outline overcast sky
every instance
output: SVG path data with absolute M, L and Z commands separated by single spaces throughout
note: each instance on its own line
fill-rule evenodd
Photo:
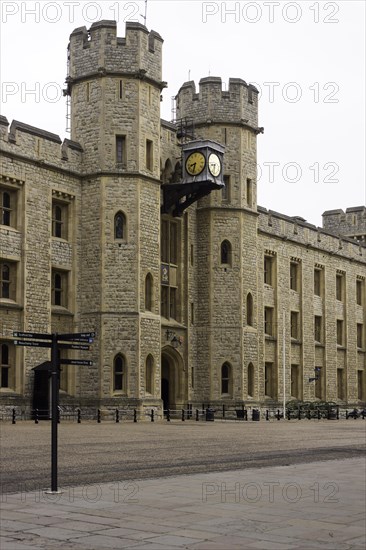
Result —
M 171 99 L 185 80 L 195 80 L 198 91 L 198 81 L 205 76 L 220 76 L 226 85 L 230 76 L 254 83 L 260 90 L 259 125 L 264 127 L 264 135 L 258 135 L 258 204 L 288 215 L 299 215 L 317 225 L 321 225 L 321 215 L 325 210 L 363 205 L 366 201 L 365 164 L 365 1 L 264 1 L 204 2 L 196 0 L 147 0 L 147 27 L 158 32 L 164 38 L 163 61 L 163 79 L 169 83 L 163 95 L 161 118 L 171 120 Z M 125 22 L 129 20 L 144 22 L 145 1 L 58 1 L 18 2 L 1 0 L 1 112 L 10 122 L 14 119 L 39 127 L 66 137 L 66 104 L 61 92 L 64 86 L 68 38 L 74 28 L 85 25 L 88 29 L 93 22 L 102 19 L 117 19 L 118 36 L 125 36 Z

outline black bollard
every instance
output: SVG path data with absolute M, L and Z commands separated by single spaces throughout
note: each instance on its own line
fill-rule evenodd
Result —
M 200 410 L 196 409 L 196 421 L 199 421 L 199 411 Z
M 137 421 L 137 411 L 138 410 L 134 409 L 134 413 L 133 420 L 136 424 Z
M 301 420 L 301 410 L 299 407 L 298 412 L 298 420 Z
M 336 419 L 339 420 L 339 405 L 337 405 L 336 412 Z
M 101 423 L 101 412 L 99 408 L 97 411 L 97 423 Z
M 278 408 L 276 417 L 279 422 L 280 418 L 280 411 Z
M 81 411 L 78 407 L 77 412 L 77 423 L 81 423 Z
M 13 408 L 12 411 L 12 424 L 16 424 L 16 415 L 15 408 Z
M 319 421 L 321 419 L 321 415 L 319 407 L 317 410 L 317 415 Z
M 290 420 L 291 418 L 291 414 L 290 409 L 287 409 L 287 419 Z
M 310 409 L 308 409 L 306 413 L 307 420 L 308 418 L 310 421 L 311 417 Z
M 119 423 L 119 411 L 120 410 L 116 409 L 115 414 L 115 422 L 118 423 Z
M 225 404 L 223 404 L 222 415 L 223 419 L 225 419 Z
M 155 410 L 151 409 L 151 422 L 154 422 L 154 411 Z
M 38 413 L 38 409 L 36 409 L 35 412 L 35 424 L 38 424 L 39 422 Z
M 244 413 L 244 420 L 247 421 L 248 421 L 248 412 L 245 408 Z
M 269 421 L 269 411 L 267 408 L 265 416 L 266 421 Z
M 185 412 L 183 408 L 182 411 L 182 421 L 185 421 Z
M 169 423 L 171 419 L 170 416 L 170 409 L 167 409 L 167 420 Z

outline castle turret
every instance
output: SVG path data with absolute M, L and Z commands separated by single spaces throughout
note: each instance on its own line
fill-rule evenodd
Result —
M 85 162 L 88 171 L 94 170 L 117 170 L 131 172 L 140 171 L 159 178 L 159 159 L 160 93 L 165 84 L 161 81 L 162 61 L 162 38 L 154 31 L 149 32 L 143 25 L 136 23 L 127 23 L 125 38 L 117 38 L 115 21 L 101 21 L 92 25 L 89 31 L 84 27 L 76 28 L 70 36 L 69 57 L 68 92 L 71 96 L 71 138 L 80 143 L 85 151 Z M 146 157 L 148 153 L 149 159 L 146 168 Z M 149 151 L 146 153 L 147 142 Z
M 209 77 L 200 80 L 198 94 L 193 81 L 183 84 L 176 98 L 177 119 L 193 120 L 196 138 L 209 139 L 225 145 L 224 164 L 224 178 L 225 188 L 199 200 L 197 208 L 198 235 L 197 292 L 199 297 L 198 344 L 200 351 L 197 367 L 197 379 L 209 381 L 207 394 L 202 396 L 212 403 L 232 400 L 239 402 L 245 400 L 247 383 L 244 366 L 250 363 L 258 364 L 257 328 L 256 314 L 257 310 L 256 243 L 257 222 L 256 201 L 256 136 L 264 130 L 258 127 L 258 90 L 241 79 L 230 79 L 228 90 L 223 90 L 221 78 Z M 247 307 L 251 308 L 252 326 L 247 327 Z M 225 386 L 222 380 L 230 380 Z
M 160 94 L 164 84 L 161 80 L 162 37 L 138 23 L 127 23 L 125 38 L 117 38 L 115 21 L 101 21 L 92 25 L 88 33 L 85 27 L 76 29 L 70 36 L 69 59 L 68 92 L 71 96 L 71 137 L 83 147 L 82 213 L 81 217 L 83 261 L 81 272 L 82 315 L 85 323 L 95 328 L 97 335 L 94 351 L 95 368 L 88 371 L 88 382 L 83 396 L 99 396 L 103 404 L 121 402 L 134 395 L 136 407 L 148 396 L 149 403 L 160 403 L 160 388 L 152 382 L 154 376 L 160 377 L 160 310 L 159 293 L 160 271 L 159 245 L 160 227 Z M 148 356 L 150 377 L 146 383 L 145 364 Z

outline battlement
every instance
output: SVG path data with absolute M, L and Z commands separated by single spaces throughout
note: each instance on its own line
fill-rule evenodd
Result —
M 325 211 L 323 214 L 323 228 L 335 234 L 352 238 L 357 240 L 364 244 L 366 243 L 366 206 L 360 206 L 356 207 L 347 208 L 345 213 L 342 209 L 340 209 Z
M 13 154 L 28 158 L 45 166 L 55 166 L 69 170 L 79 171 L 81 168 L 83 150 L 79 143 L 64 138 L 63 143 L 59 135 L 44 130 L 24 123 L 19 121 L 13 120 L 8 131 L 9 122 L 3 115 L 0 120 L 1 128 L 1 150 L 5 153 Z
M 103 76 L 108 74 L 129 76 L 134 75 L 138 78 L 150 80 L 163 87 L 162 79 L 162 46 L 163 40 L 160 35 L 153 30 L 149 32 L 144 25 L 133 22 L 127 22 L 125 37 L 117 37 L 117 22 L 104 20 L 92 24 L 88 32 L 85 26 L 76 29 L 70 34 L 69 51 L 69 66 L 68 83 L 71 87 L 75 82 L 97 76 Z
M 366 254 L 361 242 L 357 242 L 352 238 L 330 231 L 326 228 L 319 228 L 298 216 L 292 217 L 258 206 L 258 227 L 260 232 L 272 235 L 285 241 L 290 241 L 301 244 L 314 249 L 324 250 L 329 253 L 360 261 L 365 261 Z
M 230 78 L 229 83 L 228 90 L 223 89 L 221 77 L 208 76 L 199 80 L 199 92 L 197 93 L 194 81 L 187 82 L 182 85 L 176 97 L 176 102 L 177 120 L 186 117 L 191 117 L 195 119 L 195 124 L 216 123 L 242 123 L 257 128 L 258 122 L 258 91 L 256 87 L 238 78 Z

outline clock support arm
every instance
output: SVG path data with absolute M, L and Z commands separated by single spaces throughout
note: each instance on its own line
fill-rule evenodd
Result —
M 203 181 L 187 183 L 165 184 L 162 186 L 163 194 L 163 204 L 161 208 L 161 213 L 170 213 L 175 217 L 180 217 L 186 208 L 201 198 L 209 194 L 213 190 L 221 189 L 224 186 L 208 179 L 207 181 Z

